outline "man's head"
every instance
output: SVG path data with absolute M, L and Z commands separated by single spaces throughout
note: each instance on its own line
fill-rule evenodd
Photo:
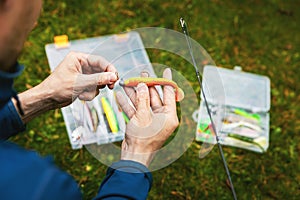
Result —
M 21 51 L 26 40 L 28 35 L 33 28 L 35 23 L 39 16 L 42 4 L 42 0 L 0 0 L 0 62 L 0 70 L 5 71 L 12 71 L 12 67 L 16 61 Z

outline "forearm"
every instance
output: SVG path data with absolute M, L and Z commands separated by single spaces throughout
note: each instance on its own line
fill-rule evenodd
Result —
M 45 88 L 43 88 L 41 84 L 19 94 L 18 95 L 21 104 L 21 108 L 22 108 L 24 114 L 20 116 L 23 122 L 26 123 L 37 116 L 45 112 L 55 108 L 58 107 L 54 100 L 53 100 L 51 91 L 50 91 Z M 13 102 L 18 112 L 20 113 L 20 111 L 17 106 L 17 103 L 15 99 L 12 99 Z

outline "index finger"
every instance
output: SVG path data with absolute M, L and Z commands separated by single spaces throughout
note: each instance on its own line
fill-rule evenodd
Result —
M 177 109 L 176 108 L 176 101 L 174 88 L 171 86 L 164 86 L 163 91 L 163 100 L 165 105 L 169 107 Z M 170 69 L 171 68 L 166 68 L 168 69 L 165 69 L 163 73 L 163 77 L 167 79 L 172 80 L 172 73 Z
M 89 55 L 87 58 L 88 65 L 91 66 L 95 73 L 96 72 L 111 72 L 116 73 L 117 71 L 114 65 L 112 64 L 104 58 L 100 56 L 94 55 Z
M 117 70 L 116 69 L 111 63 L 104 58 L 100 56 L 95 55 L 91 55 L 87 57 L 87 59 L 88 65 L 92 68 L 93 72 L 93 73 L 102 72 L 111 72 L 116 74 L 117 78 L 117 80 L 119 79 Z M 111 89 L 115 88 L 114 87 L 114 83 L 110 84 L 108 84 L 108 87 Z
M 149 123 L 151 119 L 152 114 L 151 116 L 150 101 L 150 97 L 148 88 L 146 84 L 144 83 L 139 83 L 136 89 L 136 115 L 134 116 L 138 117 L 136 118 L 142 121 L 142 123 Z

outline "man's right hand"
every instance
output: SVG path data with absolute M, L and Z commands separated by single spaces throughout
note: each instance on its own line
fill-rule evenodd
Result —
M 131 101 L 134 107 L 131 106 L 121 93 L 117 93 L 119 103 L 124 111 L 130 119 L 130 122 L 127 124 L 125 138 L 122 144 L 121 160 L 132 160 L 143 164 L 148 167 L 150 164 L 156 152 L 162 147 L 165 142 L 171 135 L 177 127 L 179 123 L 177 116 L 175 94 L 174 88 L 170 86 L 164 86 L 163 91 L 163 99 L 161 99 L 155 87 L 148 88 L 145 84 L 141 83 L 137 86 L 136 91 L 132 88 L 125 88 L 125 92 Z M 171 69 L 166 69 L 163 74 L 164 78 L 172 79 Z

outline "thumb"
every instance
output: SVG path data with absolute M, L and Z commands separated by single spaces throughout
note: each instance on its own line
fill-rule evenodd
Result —
M 76 84 L 78 88 L 83 88 L 83 89 L 100 86 L 103 86 L 115 83 L 118 79 L 115 73 L 111 72 L 100 72 L 102 73 L 88 74 L 79 74 L 77 78 Z

